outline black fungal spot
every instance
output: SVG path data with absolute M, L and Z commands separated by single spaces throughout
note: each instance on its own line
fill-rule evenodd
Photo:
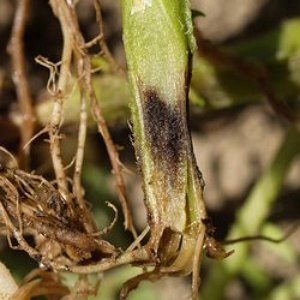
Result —
M 176 166 L 179 162 L 184 148 L 185 141 L 183 116 L 182 116 L 178 107 L 173 107 L 169 105 L 162 100 L 154 89 L 148 89 L 143 93 L 144 99 L 144 105 L 143 105 L 145 125 L 145 132 L 151 146 L 152 157 L 159 163 L 166 163 L 168 168 L 176 168 Z

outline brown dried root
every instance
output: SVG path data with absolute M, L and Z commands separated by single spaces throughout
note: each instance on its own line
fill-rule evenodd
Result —
M 91 296 L 96 296 L 101 282 L 102 276 L 93 276 L 92 281 L 89 275 L 80 275 L 74 286 L 71 289 L 71 293 L 63 298 L 62 300 L 88 300 L 90 295 Z
M 130 230 L 136 238 L 136 232 L 134 228 L 130 211 L 128 206 L 128 202 L 125 191 L 125 186 L 122 174 L 122 166 L 120 162 L 118 152 L 111 136 L 99 105 L 96 96 L 91 80 L 92 69 L 90 58 L 87 52 L 86 44 L 79 27 L 77 15 L 75 9 L 75 5 L 64 1 L 51 0 L 50 3 L 55 14 L 60 22 L 64 37 L 64 51 L 59 81 L 65 84 L 64 86 L 58 84 L 59 92 L 66 88 L 67 72 L 63 67 L 69 70 L 70 58 L 73 54 L 77 68 L 81 97 L 80 131 L 78 141 L 78 148 L 76 162 L 77 167 L 74 174 L 74 183 L 75 185 L 74 192 L 79 205 L 83 208 L 84 204 L 81 200 L 81 190 L 79 182 L 81 171 L 83 155 L 83 146 L 85 141 L 86 127 L 86 101 L 89 101 L 91 105 L 91 112 L 105 143 L 112 167 L 116 182 L 119 200 L 121 204 L 125 222 L 125 228 Z M 64 175 L 61 167 L 60 158 L 58 151 L 59 148 L 57 136 L 61 118 L 62 101 L 63 97 L 59 98 L 58 94 L 56 103 L 53 112 L 50 132 L 53 131 L 50 135 L 50 142 L 53 161 L 56 172 L 56 176 L 59 181 L 60 190 L 65 190 L 62 179 Z M 100 47 L 104 47 L 104 53 L 112 59 L 107 47 L 101 38 L 102 33 L 101 16 L 99 4 L 95 4 L 98 21 L 100 25 Z M 57 116 L 53 113 L 57 111 Z M 62 86 L 61 90 L 59 86 Z
M 24 279 L 22 284 L 16 292 L 12 295 L 11 299 L 20 300 L 28 300 L 34 297 L 44 295 L 50 295 L 62 297 L 70 293 L 69 289 L 62 284 L 59 275 L 55 274 L 51 272 L 47 272 L 39 269 L 35 269 L 27 275 Z
M 101 11 L 101 7 L 99 1 L 100 0 L 93 0 L 93 4 L 95 9 L 96 15 L 96 19 L 99 29 L 99 40 L 98 38 L 100 48 L 103 55 L 114 69 L 122 76 L 126 76 L 126 72 L 125 71 L 122 67 L 115 59 L 109 49 L 106 43 L 104 36 L 103 20 Z
M 101 236 L 94 236 L 85 230 L 83 214 L 80 207 L 75 207 L 75 217 L 70 211 L 66 201 L 58 191 L 56 187 L 40 176 L 27 173 L 19 169 L 13 169 L 2 167 L 0 174 L 0 223 L 6 224 L 8 241 L 12 246 L 11 235 L 17 240 L 17 248 L 25 251 L 33 258 L 41 262 L 42 265 L 56 269 L 66 269 L 71 266 L 87 261 L 92 262 L 97 256 L 97 261 L 102 258 L 109 257 L 115 255 L 117 251 L 112 245 L 101 239 Z M 34 237 L 34 244 L 30 245 L 26 240 L 24 232 L 31 232 Z
M 118 189 L 118 193 L 125 220 L 125 228 L 130 230 L 135 235 L 131 214 L 128 207 L 125 192 L 125 186 L 122 174 L 122 168 L 117 149 L 113 142 L 95 95 L 91 80 L 92 69 L 87 49 L 90 44 L 85 42 L 79 28 L 74 2 L 51 0 L 50 3 L 54 13 L 60 21 L 63 37 L 63 49 L 61 61 L 57 63 L 53 63 L 42 57 L 35 59 L 50 70 L 50 76 L 47 87 L 54 100 L 53 110 L 50 121 L 43 132 L 48 130 L 51 156 L 55 175 L 55 183 L 49 182 L 42 177 L 22 171 L 18 167 L 16 162 L 13 166 L 1 165 L 0 176 L 0 224 L 5 226 L 3 233 L 7 235 L 8 242 L 12 248 L 25 250 L 32 258 L 39 261 L 42 267 L 49 267 L 55 270 L 64 270 L 69 269 L 76 272 L 75 266 L 79 268 L 79 273 L 91 273 L 114 267 L 119 264 L 152 260 L 145 249 L 119 255 L 118 251 L 109 243 L 101 239 L 101 235 L 110 231 L 115 223 L 118 213 L 115 208 L 110 205 L 115 211 L 115 217 L 111 225 L 99 234 L 91 214 L 85 203 L 84 192 L 81 183 L 81 178 L 87 129 L 88 103 L 92 108 L 92 114 L 107 147 Z M 73 84 L 69 79 L 76 76 L 80 88 L 81 102 L 77 151 L 74 160 L 74 170 L 73 179 L 70 184 L 61 155 L 61 139 L 60 128 L 63 123 L 63 105 L 65 100 L 70 94 Z M 122 71 L 114 60 L 103 38 L 103 27 L 100 7 L 99 3 L 94 2 L 100 33 L 98 39 L 100 48 L 110 63 L 115 64 L 115 70 Z M 40 280 L 32 280 L 23 288 L 28 296 L 31 291 L 39 286 Z M 24 24 L 26 14 L 23 10 L 18 45 L 22 43 Z M 34 242 L 28 242 L 26 238 L 29 234 L 34 237 Z M 26 140 L 28 146 L 33 139 L 31 134 Z M 21 50 L 19 46 L 17 55 L 21 55 Z M 28 8 L 28 1 L 26 1 L 25 8 Z M 76 67 L 74 72 L 73 61 Z
M 158 280 L 162 277 L 164 276 L 164 274 L 159 272 L 160 271 L 155 269 L 152 271 L 146 272 L 136 276 L 135 277 L 130 279 L 123 285 L 120 295 L 120 300 L 126 300 L 128 296 L 129 293 L 133 290 L 137 288 L 141 281 L 142 281 L 146 280 L 154 282 Z
M 61 137 L 60 134 L 60 127 L 63 121 L 63 106 L 64 100 L 68 95 L 68 85 L 70 77 L 70 71 L 72 55 L 72 49 L 70 41 L 70 30 L 68 29 L 67 22 L 62 22 L 63 44 L 63 50 L 62 57 L 60 65 L 60 72 L 58 76 L 57 90 L 54 91 L 54 103 L 50 123 L 48 126 L 49 128 L 49 133 L 50 151 L 52 159 L 55 174 L 58 185 L 58 190 L 65 198 L 70 211 L 74 216 L 73 208 L 74 204 L 71 197 L 68 187 L 65 171 L 63 164 L 61 155 L 60 142 Z M 59 12 L 59 6 L 54 11 L 57 15 Z
M 34 123 L 35 119 L 34 112 L 32 105 L 32 101 L 29 84 L 27 79 L 25 67 L 26 61 L 25 61 L 23 37 L 25 29 L 26 19 L 28 15 L 29 5 L 29 0 L 18 0 L 11 37 L 8 49 L 11 56 L 13 80 L 15 85 L 20 109 L 22 116 L 22 123 L 20 124 L 21 140 L 19 159 L 22 166 L 27 166 L 27 157 L 30 151 L 29 147 L 24 150 L 24 145 L 29 141 L 33 134 L 34 130 Z

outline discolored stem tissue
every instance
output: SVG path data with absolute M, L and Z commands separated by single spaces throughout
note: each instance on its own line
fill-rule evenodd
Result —
M 187 98 L 190 80 L 191 62 L 191 56 L 195 46 L 193 35 L 190 6 L 189 1 L 183 0 L 170 1 L 164 0 L 140 1 L 122 0 L 123 18 L 123 35 L 131 85 L 132 95 L 131 107 L 134 139 L 134 145 L 144 184 L 145 203 L 148 214 L 148 221 L 151 231 L 151 236 L 147 245 L 148 251 L 158 258 L 160 263 L 156 270 L 161 274 L 174 274 L 185 275 L 195 271 L 194 276 L 198 277 L 199 264 L 202 248 L 205 237 L 205 225 L 201 220 L 206 218 L 206 213 L 203 197 L 203 183 L 202 176 L 197 167 L 193 151 L 190 133 L 187 121 Z M 193 279 L 193 299 L 197 298 L 198 281 Z

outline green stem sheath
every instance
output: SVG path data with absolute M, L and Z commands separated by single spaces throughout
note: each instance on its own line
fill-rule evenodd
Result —
M 142 1 L 122 0 L 123 22 L 123 36 L 131 86 L 133 97 L 130 105 L 133 125 L 134 145 L 144 185 L 145 204 L 148 212 L 148 220 L 151 230 L 151 237 L 148 246 L 151 251 L 159 255 L 163 272 L 191 273 L 194 253 L 199 233 L 204 232 L 205 228 L 201 220 L 206 217 L 206 213 L 203 198 L 203 181 L 195 162 L 187 119 L 187 98 L 190 78 L 191 56 L 194 46 L 190 6 L 189 1 L 183 0 L 148 0 Z

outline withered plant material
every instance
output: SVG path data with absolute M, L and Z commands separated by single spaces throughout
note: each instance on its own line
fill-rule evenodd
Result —
M 206 226 L 206 231 L 204 247 L 206 254 L 207 257 L 213 259 L 218 260 L 222 260 L 234 253 L 234 249 L 228 252 L 226 252 L 221 243 L 217 241 L 214 237 L 215 232 L 216 228 L 213 226 L 211 218 L 207 218 L 202 220 L 202 221 Z
M 101 53 L 104 57 L 110 64 L 113 68 L 116 71 L 121 75 L 126 77 L 126 73 L 122 66 L 117 62 L 112 54 L 109 49 L 106 43 L 104 34 L 104 30 L 103 21 L 100 3 L 99 0 L 93 0 L 93 4 L 95 9 L 96 14 L 96 18 L 99 29 L 99 36 L 98 40 L 99 42 L 99 46 L 101 50 Z
M 83 214 L 82 210 L 77 206 L 73 212 L 69 211 L 66 201 L 54 185 L 42 177 L 37 175 L 27 173 L 18 169 L 9 169 L 2 166 L 0 177 L 0 197 L 1 223 L 5 225 L 7 229 L 7 235 L 9 242 L 12 247 L 24 250 L 33 258 L 39 261 L 47 267 L 66 269 L 81 262 L 89 260 L 93 260 L 93 256 L 105 258 L 116 254 L 116 250 L 112 245 L 105 241 L 98 235 L 92 235 L 85 230 Z M 27 242 L 25 236 L 25 232 L 30 232 L 35 239 L 33 246 Z M 17 246 L 12 246 L 11 236 L 17 240 Z M 75 211 L 75 217 L 72 215 Z
M 102 113 L 97 101 L 91 79 L 92 73 L 91 61 L 87 51 L 87 46 L 79 28 L 78 20 L 74 5 L 63 1 L 51 0 L 50 3 L 55 14 L 58 18 L 60 22 L 64 37 L 64 48 L 60 73 L 56 98 L 56 104 L 53 109 L 52 120 L 50 126 L 50 143 L 52 156 L 57 178 L 61 178 L 61 190 L 65 192 L 65 185 L 64 174 L 59 151 L 59 129 L 62 119 L 62 110 L 63 92 L 67 92 L 67 78 L 70 71 L 70 61 L 73 56 L 77 67 L 77 76 L 81 94 L 80 127 L 78 141 L 78 149 L 76 157 L 76 169 L 74 175 L 74 192 L 77 196 L 76 198 L 79 202 L 80 207 L 84 207 L 81 194 L 80 177 L 82 165 L 86 132 L 87 128 L 86 123 L 86 113 L 87 101 L 91 102 L 91 112 L 105 143 L 112 166 L 114 176 L 116 181 L 118 194 L 125 220 L 125 228 L 131 230 L 135 237 L 135 230 L 133 226 L 131 214 L 127 202 L 125 190 L 125 186 L 122 174 L 122 165 L 120 162 L 118 152 L 114 144 Z M 96 5 L 98 19 L 99 17 L 99 6 Z M 103 38 L 103 34 L 101 31 L 99 38 Z M 60 82 L 64 85 L 60 89 Z M 103 42 L 99 45 L 103 46 Z
M 27 77 L 26 66 L 26 62 L 24 52 L 24 45 L 23 40 L 25 28 L 26 20 L 28 16 L 29 6 L 30 0 L 18 0 L 12 31 L 10 42 L 8 48 L 8 50 L 11 56 L 12 68 L 12 78 L 16 87 L 16 89 L 21 116 L 21 123 L 20 125 L 21 139 L 19 159 L 20 163 L 23 167 L 27 167 L 27 157 L 30 151 L 29 147 L 24 148 L 24 147 L 32 137 L 34 130 L 34 124 L 35 118 L 30 89 Z
M 70 294 L 64 297 L 63 300 L 88 300 L 91 298 L 88 296 L 97 296 L 101 282 L 102 278 L 102 274 L 97 275 L 93 274 L 94 275 L 80 275 L 73 286 L 72 285 Z
M 66 295 L 70 294 L 69 289 L 61 283 L 61 279 L 59 275 L 51 272 L 47 272 L 39 269 L 34 269 L 24 278 L 22 283 L 18 290 L 11 296 L 11 299 L 18 300 L 29 300 L 33 297 L 44 295 L 50 296 L 55 296 L 61 298 Z

